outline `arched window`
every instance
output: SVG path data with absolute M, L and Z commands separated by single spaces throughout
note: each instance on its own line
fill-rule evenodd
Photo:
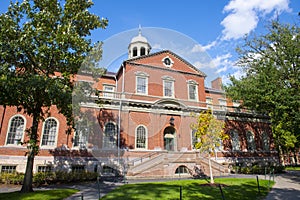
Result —
M 137 47 L 134 47 L 133 50 L 133 57 L 137 56 Z
M 145 127 L 143 126 L 138 126 L 136 130 L 136 148 L 144 149 L 147 148 L 147 131 Z
M 254 151 L 256 148 L 254 135 L 251 131 L 247 131 L 246 134 L 247 142 L 248 150 L 250 151 Z
M 89 132 L 89 130 L 87 126 L 88 125 L 84 125 L 80 123 L 77 123 L 76 129 L 75 131 L 75 135 L 73 141 L 73 145 L 74 147 L 85 148 L 87 144 L 87 140 Z
M 103 147 L 106 148 L 116 148 L 117 140 L 117 129 L 114 123 L 110 122 L 108 122 L 105 126 L 104 134 L 103 139 Z
M 262 132 L 262 147 L 263 151 L 269 151 L 270 149 L 270 140 L 269 136 L 266 132 Z
M 143 47 L 141 47 L 140 52 L 141 57 L 142 56 L 146 54 L 146 49 Z
M 240 144 L 239 135 L 237 131 L 236 130 L 232 130 L 230 131 L 231 141 L 232 147 L 232 151 L 239 151 L 240 149 Z
M 14 116 L 10 121 L 7 136 L 6 144 L 14 144 L 16 145 L 22 140 L 25 126 L 25 121 L 23 117 L 19 116 Z
M 188 173 L 188 168 L 185 166 L 182 165 L 180 166 L 176 169 L 175 174 L 188 174 L 189 172 Z
M 56 138 L 58 129 L 58 125 L 57 121 L 53 118 L 48 118 L 50 119 L 46 119 L 46 121 L 44 123 L 43 129 L 43 133 L 42 137 L 41 146 L 55 146 L 56 144 Z

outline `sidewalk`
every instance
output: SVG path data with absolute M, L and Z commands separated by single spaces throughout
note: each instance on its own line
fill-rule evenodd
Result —
M 300 199 L 300 171 L 288 171 L 287 173 L 281 174 L 275 176 L 275 184 L 272 188 L 265 200 L 293 200 Z

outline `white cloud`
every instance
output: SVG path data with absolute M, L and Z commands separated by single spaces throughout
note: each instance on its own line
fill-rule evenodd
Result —
M 253 0 L 249 1 L 241 0 L 232 0 L 224 7 L 223 11 L 230 14 L 224 18 L 221 24 L 224 28 L 222 32 L 224 40 L 237 39 L 242 38 L 245 34 L 249 33 L 256 28 L 260 17 L 271 13 L 275 11 L 275 14 L 278 14 L 284 11 L 290 11 L 289 4 L 289 0 Z
M 216 41 L 214 41 L 204 46 L 200 44 L 193 45 L 195 46 L 192 48 L 192 53 L 200 52 L 204 52 L 210 49 L 216 45 Z

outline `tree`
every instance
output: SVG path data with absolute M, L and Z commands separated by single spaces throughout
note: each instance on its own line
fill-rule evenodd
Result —
M 223 121 L 216 119 L 211 110 L 206 110 L 208 111 L 202 111 L 199 115 L 199 116 L 194 115 L 194 117 L 197 117 L 197 122 L 191 124 L 191 128 L 195 131 L 194 136 L 196 140 L 194 144 L 195 148 L 200 150 L 198 151 L 203 152 L 207 152 L 209 156 L 208 162 L 209 160 L 210 178 L 210 183 L 214 183 L 211 164 L 211 160 L 210 153 L 215 152 L 215 148 L 220 146 L 220 142 L 226 138 L 226 136 L 224 133 L 224 128 L 225 124 L 224 121 Z
M 237 49 L 240 56 L 240 58 L 237 64 L 244 70 L 244 76 L 238 80 L 232 76 L 230 77 L 231 83 L 225 87 L 227 95 L 234 100 L 242 100 L 243 106 L 263 114 L 269 115 L 272 123 L 272 131 L 281 156 L 282 150 L 286 151 L 294 148 L 299 145 L 300 129 L 300 97 L 299 93 L 300 77 L 300 69 L 299 65 L 300 57 L 300 42 L 299 27 L 295 25 L 282 24 L 277 21 L 272 21 L 268 27 L 268 33 L 260 36 L 251 35 L 246 37 L 244 45 Z
M 55 105 L 60 113 L 64 114 L 68 121 L 68 125 L 72 128 L 72 92 L 74 76 L 77 72 L 86 57 L 93 47 L 98 48 L 102 47 L 97 43 L 93 45 L 87 37 L 91 34 L 90 31 L 99 28 L 106 28 L 108 20 L 90 13 L 88 10 L 93 4 L 91 0 L 65 0 L 63 4 L 56 0 L 25 0 L 21 3 L 17 2 L 11 2 L 7 12 L 0 15 L 0 88 L 1 94 L 0 101 L 1 105 L 8 106 L 17 106 L 18 110 L 32 117 L 33 121 L 30 129 L 26 130 L 29 139 L 23 142 L 27 147 L 27 162 L 23 186 L 20 192 L 32 192 L 32 182 L 34 157 L 38 154 L 39 150 L 38 125 L 48 114 L 50 106 Z M 92 55 L 96 61 L 102 57 L 100 52 L 98 56 Z

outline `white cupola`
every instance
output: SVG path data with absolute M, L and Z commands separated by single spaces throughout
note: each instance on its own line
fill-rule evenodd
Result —
M 151 47 L 147 40 L 143 35 L 142 37 L 141 30 L 141 26 L 139 26 L 139 31 L 138 36 L 133 37 L 128 47 L 128 57 L 129 59 L 134 58 L 139 56 L 148 55 L 150 53 Z

